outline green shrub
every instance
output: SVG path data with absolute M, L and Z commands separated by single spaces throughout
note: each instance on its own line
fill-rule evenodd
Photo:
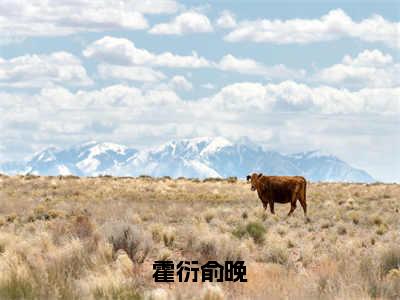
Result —
M 238 179 L 236 176 L 232 176 L 227 178 L 226 177 L 226 181 L 229 183 L 236 183 Z
M 256 243 L 262 243 L 264 240 L 264 235 L 266 231 L 264 226 L 262 223 L 258 222 L 251 222 L 246 226 L 246 230 L 251 237 L 253 238 Z
M 247 235 L 253 238 L 254 242 L 260 244 L 264 241 L 264 236 L 266 232 L 266 230 L 264 226 L 261 222 L 255 221 L 251 222 L 250 222 L 244 227 L 243 225 L 239 225 L 232 233 L 235 237 L 240 238 L 245 237 L 243 236 Z
M 216 177 L 211 177 L 203 179 L 203 182 L 220 182 L 224 180 L 224 179 Z
M 240 238 L 244 237 L 247 233 L 246 228 L 243 226 L 238 226 L 232 233 L 235 237 Z
M 164 231 L 162 237 L 163 237 L 163 241 L 165 246 L 171 248 L 173 246 L 175 239 L 175 232 L 171 230 L 166 230 L 168 231 Z

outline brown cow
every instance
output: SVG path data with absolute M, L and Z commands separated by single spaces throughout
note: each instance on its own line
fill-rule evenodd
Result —
M 304 177 L 298 176 L 264 176 L 262 173 L 258 174 L 254 173 L 247 176 L 247 181 L 251 180 L 251 190 L 253 191 L 257 190 L 258 195 L 263 204 L 263 205 L 266 210 L 269 203 L 271 213 L 274 214 L 274 202 L 281 203 L 291 203 L 291 208 L 288 214 L 289 217 L 296 208 L 296 203 L 298 199 L 304 211 L 305 217 L 307 213 L 306 196 L 306 181 Z

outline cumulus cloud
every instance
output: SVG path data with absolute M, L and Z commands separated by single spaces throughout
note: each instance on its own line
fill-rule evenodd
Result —
M 225 10 L 224 10 L 216 21 L 217 26 L 221 28 L 229 29 L 230 28 L 234 28 L 237 24 L 235 17 L 235 16 L 232 12 Z
M 380 88 L 393 87 L 399 84 L 400 65 L 393 62 L 393 57 L 378 50 L 366 50 L 360 53 L 354 58 L 348 55 L 343 58 L 341 63 L 318 70 L 307 79 L 307 72 L 303 69 L 294 69 L 281 64 L 269 66 L 250 58 L 238 57 L 231 54 L 224 55 L 219 61 L 210 61 L 194 52 L 190 55 L 183 56 L 167 52 L 158 54 L 136 47 L 134 43 L 127 39 L 107 36 L 90 44 L 83 52 L 84 57 L 93 58 L 110 65 L 132 65 L 177 68 L 212 68 L 224 71 L 235 72 L 243 74 L 261 76 L 266 79 L 273 79 L 284 80 L 293 79 L 305 82 L 316 82 L 351 88 L 373 87 Z M 104 78 L 108 72 L 102 72 Z M 118 69 L 121 75 L 122 67 Z M 114 71 L 113 77 L 117 78 Z M 160 80 L 162 76 L 157 76 Z
M 158 54 L 151 52 L 145 49 L 137 48 L 132 41 L 124 38 L 118 38 L 107 36 L 98 40 L 87 46 L 83 53 L 85 57 L 97 59 L 108 64 L 125 65 L 143 65 L 157 67 L 182 68 L 211 68 L 245 74 L 258 75 L 268 78 L 283 79 L 299 79 L 305 76 L 305 70 L 300 70 L 292 69 L 282 65 L 267 66 L 250 58 L 239 58 L 229 54 L 224 56 L 217 62 L 211 61 L 199 55 L 195 52 L 188 56 L 177 55 L 170 52 L 166 52 Z
M 265 145 L 287 151 L 305 150 L 318 147 L 321 142 L 325 148 L 334 147 L 343 158 L 350 157 L 358 151 L 365 153 L 365 148 L 375 147 L 376 153 L 388 153 L 387 147 L 395 138 L 394 126 L 398 126 L 400 88 L 372 89 L 362 89 L 356 92 L 324 86 L 312 87 L 291 81 L 285 81 L 277 84 L 264 84 L 252 82 L 242 82 L 226 86 L 209 97 L 188 101 L 181 98 L 167 85 L 141 89 L 123 84 L 115 85 L 100 89 L 71 91 L 61 87 L 44 88 L 37 94 L 12 94 L 0 92 L 0 112 L 2 116 L 0 120 L 0 139 L 4 148 L 0 152 L 0 156 L 10 155 L 11 148 L 18 144 L 18 152 L 22 150 L 21 140 L 36 150 L 46 144 L 66 145 L 93 138 L 99 140 L 128 143 L 136 147 L 145 146 L 175 138 L 214 135 L 220 135 L 230 138 L 248 136 Z M 370 165 L 373 157 L 368 156 L 365 160 Z M 375 158 L 375 165 L 379 167 L 381 160 Z
M 73 92 L 61 87 L 51 87 L 42 89 L 39 94 L 12 94 L 2 93 L 0 107 L 4 117 L 1 122 L 4 127 L 11 120 L 41 122 L 45 120 L 51 120 L 53 115 L 58 117 L 53 120 L 61 123 L 60 112 L 65 111 L 65 120 L 69 119 L 68 123 L 92 121 L 96 120 L 100 111 L 104 117 L 115 117 L 114 122 L 156 122 L 161 124 L 165 122 L 179 123 L 192 122 L 197 115 L 203 122 L 212 121 L 212 117 L 223 120 L 227 117 L 238 122 L 248 117 L 265 119 L 266 114 L 285 113 L 311 112 L 319 114 L 337 115 L 369 113 L 379 115 L 395 115 L 400 113 L 400 88 L 372 89 L 364 89 L 353 92 L 343 89 L 337 89 L 325 86 L 313 87 L 291 81 L 286 81 L 276 84 L 264 84 L 252 82 L 244 82 L 227 85 L 210 97 L 189 101 L 183 100 L 171 89 L 167 87 L 160 87 L 141 89 L 126 85 L 119 84 L 96 90 L 80 90 Z
M 357 38 L 366 42 L 381 42 L 391 47 L 400 48 L 399 36 L 400 28 L 400 23 L 389 21 L 378 15 L 374 15 L 358 22 L 354 20 L 341 9 L 331 10 L 331 11 L 317 19 L 301 19 L 275 20 L 263 19 L 239 22 L 235 28 L 225 36 L 225 40 L 230 42 L 249 41 L 261 43 L 288 44 L 296 43 L 301 44 L 305 44 L 315 42 L 336 40 L 342 38 Z
M 114 85 L 96 90 L 80 90 L 72 92 L 65 88 L 55 86 L 41 89 L 40 93 L 32 95 L 28 94 L 12 94 L 2 93 L 0 107 L 3 112 L 15 112 L 21 117 L 35 120 L 35 116 L 42 113 L 56 112 L 58 110 L 67 110 L 74 119 L 74 110 L 80 115 L 85 111 L 104 111 L 128 113 L 129 121 L 133 117 L 148 118 L 140 113 L 147 113 L 148 116 L 155 115 L 168 111 L 168 114 L 164 114 L 165 120 L 180 122 L 180 116 L 185 120 L 193 120 L 194 115 L 201 116 L 205 122 L 209 116 L 216 115 L 223 116 L 226 112 L 240 121 L 241 116 L 247 115 L 264 117 L 265 113 L 290 112 L 310 112 L 322 114 L 360 114 L 369 113 L 383 115 L 400 114 L 400 88 L 364 89 L 354 92 L 344 89 L 338 89 L 326 86 L 312 87 L 292 81 L 285 81 L 278 83 L 263 84 L 255 82 L 241 82 L 225 86 L 212 96 L 190 101 L 182 100 L 171 87 L 164 86 L 142 89 L 122 84 Z M 188 83 L 182 77 L 177 76 L 171 81 Z M 182 111 L 179 116 L 175 115 L 174 111 Z M 14 107 L 23 108 L 17 112 Z M 164 107 L 160 112 L 160 105 Z M 23 111 L 29 111 L 26 115 Z M 38 113 L 30 113 L 34 110 Z
M 73 119 L 75 115 L 73 111 L 78 112 L 86 111 L 91 115 L 87 118 L 96 117 L 97 112 L 115 109 L 115 111 L 110 113 L 123 112 L 127 108 L 131 108 L 127 116 L 129 118 L 133 116 L 139 115 L 145 111 L 154 110 L 161 106 L 168 107 L 174 109 L 176 104 L 181 102 L 179 96 L 172 90 L 163 88 L 157 89 L 141 89 L 123 84 L 117 84 L 97 90 L 79 90 L 74 93 L 62 87 L 52 87 L 43 89 L 37 94 L 32 97 L 22 95 L 14 99 L 16 105 L 25 102 L 29 99 L 29 102 L 40 113 L 45 112 L 49 109 L 56 111 L 59 110 L 68 110 Z
M 376 50 L 365 50 L 357 55 L 358 56 L 353 59 L 351 56 L 347 55 L 343 58 L 343 63 L 347 64 L 348 65 L 360 66 L 369 67 L 376 67 L 385 66 L 392 63 L 393 59 L 391 55 L 383 53 L 379 50 L 375 49 Z
M 182 35 L 192 33 L 202 33 L 214 31 L 210 21 L 208 17 L 198 12 L 193 11 L 189 11 L 181 14 L 175 17 L 174 19 L 167 23 L 162 23 L 154 25 L 148 32 L 152 34 L 165 35 Z
M 172 89 L 177 90 L 181 89 L 187 91 L 191 90 L 193 87 L 191 82 L 187 80 L 184 76 L 178 75 L 176 76 L 175 76 L 169 81 L 169 85 L 170 85 Z
M 156 54 L 143 49 L 138 48 L 128 39 L 107 36 L 90 44 L 83 52 L 84 57 L 94 58 L 105 62 L 124 65 L 128 64 L 133 65 L 149 65 L 161 67 L 190 68 L 208 67 L 210 64 L 208 60 L 199 56 L 194 52 L 190 55 L 186 56 L 176 55 L 170 52 L 164 52 L 160 54 Z
M 337 85 L 357 88 L 368 87 L 375 87 L 380 88 L 400 86 L 400 64 L 394 63 L 392 56 L 375 49 L 376 50 L 365 50 L 359 54 L 354 58 L 348 55 L 344 57 L 341 63 L 325 68 L 317 72 L 314 76 L 315 80 L 333 85 Z
M 81 64 L 80 60 L 75 56 L 66 52 L 54 52 L 54 53 L 42 55 L 26 55 L 13 58 L 8 60 L 0 58 L 0 85 L 18 88 L 39 87 L 44 87 L 53 84 L 63 84 L 68 85 L 83 86 L 92 84 L 92 80 L 88 76 L 85 69 Z
M 249 58 L 238 58 L 230 54 L 223 56 L 217 66 L 220 69 L 224 71 L 233 71 L 245 74 L 257 75 L 261 75 L 270 78 L 281 78 L 279 79 L 288 78 L 293 79 L 300 78 L 304 77 L 306 73 L 305 70 L 297 70 L 291 69 L 283 65 L 267 66 L 261 63 Z
M 177 1 L 171 0 L 154 0 L 132 1 L 126 1 L 126 0 L 123 2 L 130 6 L 133 10 L 138 11 L 144 14 L 171 14 L 177 12 L 178 10 L 181 6 Z
M 264 66 L 260 63 L 252 59 L 246 58 L 237 58 L 230 54 L 226 55 L 221 59 L 219 63 L 219 67 L 220 69 L 225 71 L 227 70 L 232 71 L 230 70 L 235 70 L 239 72 L 250 74 L 264 74 L 265 72 L 265 66 Z
M 60 36 L 87 31 L 97 31 L 121 29 L 132 30 L 146 29 L 149 26 L 144 14 L 169 14 L 174 13 L 179 9 L 179 5 L 176 1 L 170 0 L 138 1 L 121 0 L 116 2 L 105 0 L 90 1 L 82 0 L 66 1 L 50 0 L 46 1 L 42 0 L 25 0 L 19 1 L 5 0 L 0 2 L 0 38 L 8 42 L 16 40 L 20 37 L 49 36 Z
M 293 111 L 291 112 L 302 111 L 327 114 L 368 113 L 387 114 L 400 113 L 400 88 L 374 89 L 363 89 L 354 92 L 344 89 L 338 89 L 326 86 L 314 87 L 290 81 L 286 81 L 276 84 L 264 84 L 249 82 L 238 83 L 226 86 L 210 99 L 202 100 L 208 102 L 216 109 L 238 112 L 245 111 L 254 111 L 254 113 L 261 113 L 277 111 L 284 112 Z
M 102 79 L 112 79 L 133 81 L 146 82 L 157 82 L 162 80 L 166 78 L 166 77 L 162 72 L 154 70 L 152 68 L 137 66 L 125 66 L 104 64 L 100 64 L 97 68 L 99 74 Z

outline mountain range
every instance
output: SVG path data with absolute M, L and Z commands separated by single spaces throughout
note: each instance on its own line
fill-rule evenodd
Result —
M 353 167 L 333 155 L 325 154 L 320 151 L 312 151 L 286 155 L 273 151 L 268 151 L 248 141 L 234 142 L 222 137 L 206 137 L 200 138 L 174 140 L 155 148 L 139 150 L 112 143 L 92 141 L 63 149 L 51 147 L 37 153 L 30 158 L 23 162 L 9 162 L 0 164 L 0 172 L 10 174 L 66 175 L 70 174 L 80 176 L 112 175 L 117 176 L 136 176 L 143 175 L 199 178 L 236 176 L 242 178 L 252 172 L 261 172 L 271 175 L 301 175 L 312 181 L 371 182 L 376 181 L 367 172 Z

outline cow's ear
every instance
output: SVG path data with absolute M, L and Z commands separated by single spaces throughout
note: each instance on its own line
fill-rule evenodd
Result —
M 251 178 L 251 176 L 249 175 L 247 175 L 246 179 L 248 182 Z
M 264 175 L 261 173 L 260 173 L 258 174 L 258 178 L 260 178 Z

